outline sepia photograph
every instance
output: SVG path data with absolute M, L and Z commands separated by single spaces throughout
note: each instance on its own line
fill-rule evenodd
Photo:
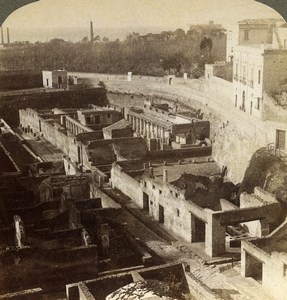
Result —
M 0 300 L 287 300 L 287 0 L 6 0 L 0 0 Z

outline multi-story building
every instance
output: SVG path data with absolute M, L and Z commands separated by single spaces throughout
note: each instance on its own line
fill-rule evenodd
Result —
M 287 77 L 287 50 L 282 45 L 280 34 L 283 38 L 287 32 L 282 21 L 268 19 L 266 20 L 246 20 L 239 22 L 239 29 L 238 44 L 234 49 L 233 65 L 234 99 L 234 105 L 243 111 L 260 118 L 262 117 L 262 104 L 264 91 L 270 94 L 276 94 L 279 89 L 280 84 L 284 83 Z
M 287 74 L 287 27 L 283 20 L 265 19 L 267 20 L 246 20 L 239 22 L 238 45 L 234 47 L 233 55 L 233 97 L 232 101 L 236 108 L 252 116 L 265 122 L 269 122 L 274 136 L 274 143 L 276 148 L 282 150 L 286 150 L 286 139 L 287 125 L 285 119 L 281 117 L 284 108 L 276 103 L 276 99 L 284 90 L 284 86 L 286 86 Z M 274 117 L 276 113 L 278 117 Z

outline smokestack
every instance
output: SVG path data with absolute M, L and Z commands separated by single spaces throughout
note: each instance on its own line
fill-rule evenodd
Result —
M 7 26 L 7 43 L 9 46 L 10 42 L 10 36 L 9 29 Z
M 93 44 L 94 38 L 93 27 L 93 23 L 91 20 L 90 25 L 90 38 L 91 44 Z
M 1 44 L 4 45 L 4 37 L 3 28 L 1 25 Z

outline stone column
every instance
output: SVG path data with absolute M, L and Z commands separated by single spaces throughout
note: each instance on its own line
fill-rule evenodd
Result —
M 132 127 L 135 132 L 135 117 L 133 116 L 131 116 L 132 126 Z
M 154 125 L 152 122 L 151 127 L 151 138 L 154 139 Z
M 207 222 L 205 225 L 205 252 L 211 257 L 219 256 L 220 255 L 224 253 L 225 253 L 225 234 L 226 228 L 220 224 L 220 214 L 216 213 L 209 209 L 204 209 L 207 213 Z
M 147 135 L 147 123 L 144 119 L 143 122 L 143 129 L 144 127 L 143 132 L 144 137 L 148 136 Z
M 161 136 L 163 144 L 165 144 L 165 131 L 163 126 L 161 129 Z
M 151 128 L 150 123 L 147 123 L 147 138 L 150 138 L 151 134 Z
M 142 127 L 142 121 L 144 120 L 140 119 L 139 120 L 139 134 L 142 135 L 143 131 L 143 127 L 142 129 L 143 125 Z
M 140 134 L 141 133 L 140 130 L 140 124 L 141 126 L 140 122 L 141 122 L 140 118 L 137 118 L 137 133 Z

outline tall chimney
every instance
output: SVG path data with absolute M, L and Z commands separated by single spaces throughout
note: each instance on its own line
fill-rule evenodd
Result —
M 9 46 L 10 42 L 10 36 L 9 29 L 7 26 L 7 43 Z
M 1 44 L 4 45 L 4 37 L 3 28 L 1 25 Z
M 93 27 L 93 23 L 91 20 L 90 25 L 90 38 L 91 44 L 93 44 L 94 38 Z

